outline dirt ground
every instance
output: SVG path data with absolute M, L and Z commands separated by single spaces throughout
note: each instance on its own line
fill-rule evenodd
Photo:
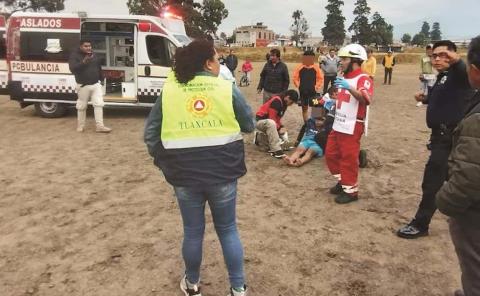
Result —
M 180 249 L 182 234 L 181 220 L 172 190 L 148 156 L 143 140 L 143 125 L 149 110 L 106 109 L 105 122 L 115 130 L 109 135 L 95 134 L 91 112 L 87 132 L 77 134 L 75 110 L 61 119 L 46 119 L 35 116 L 33 108 L 20 109 L 19 105 L 3 95 L 0 104 L 0 296 L 38 295 L 98 295 L 102 296 L 133 295 L 182 296 L 177 286 L 184 269 Z M 411 96 L 418 87 L 417 65 L 400 65 L 394 70 L 393 85 L 385 87 L 377 77 L 375 99 L 371 109 L 370 135 L 361 144 L 369 153 L 369 167 L 361 170 L 360 201 L 349 205 L 337 205 L 327 191 L 335 182 L 329 174 L 322 157 L 301 168 L 290 168 L 256 148 L 252 143 L 252 135 L 245 135 L 248 172 L 239 182 L 238 214 L 239 228 L 245 249 L 247 282 L 252 296 L 365 295 L 405 296 L 410 295 L 450 295 L 460 284 L 456 257 L 449 236 L 445 217 L 437 213 L 432 223 L 429 237 L 411 241 L 397 238 L 394 233 L 398 227 L 410 220 L 419 202 L 422 173 L 428 154 L 425 147 L 429 134 L 425 124 L 425 107 L 417 108 Z M 202 277 L 204 295 L 225 295 L 229 286 L 220 247 L 209 217 L 206 231 Z M 292 138 L 296 134 L 301 124 L 301 110 L 293 106 L 284 117 Z M 255 110 L 261 102 L 255 90 L 261 64 L 255 62 L 254 84 L 242 90 Z

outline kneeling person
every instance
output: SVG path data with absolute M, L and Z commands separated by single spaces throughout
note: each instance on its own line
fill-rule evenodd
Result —
M 262 105 L 256 114 L 256 129 L 261 132 L 265 133 L 268 139 L 269 151 L 274 158 L 282 158 L 286 156 L 283 152 L 280 143 L 280 135 L 284 134 L 286 130 L 281 123 L 281 119 L 288 107 L 295 103 L 297 104 L 299 96 L 296 90 L 288 90 L 283 94 L 271 97 L 266 103 Z

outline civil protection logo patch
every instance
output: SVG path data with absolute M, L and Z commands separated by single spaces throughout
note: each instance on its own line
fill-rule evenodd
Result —
M 191 113 L 196 117 L 198 117 L 202 118 L 206 116 L 207 116 L 211 109 L 212 105 L 211 101 L 208 97 L 201 95 L 196 95 L 188 100 L 187 103 L 187 111 Z

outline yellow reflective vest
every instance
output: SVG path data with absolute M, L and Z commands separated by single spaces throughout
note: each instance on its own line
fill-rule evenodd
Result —
M 161 138 L 163 146 L 167 149 L 175 149 L 201 147 L 223 145 L 242 139 L 239 125 L 235 117 L 233 106 L 232 87 L 232 83 L 217 77 L 209 76 L 197 76 L 192 80 L 186 84 L 182 84 L 178 83 L 173 75 L 169 75 L 165 83 L 162 94 L 162 119 Z

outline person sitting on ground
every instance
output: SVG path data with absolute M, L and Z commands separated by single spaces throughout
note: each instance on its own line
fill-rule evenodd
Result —
M 307 120 L 306 125 L 305 133 L 302 139 L 291 156 L 287 156 L 283 159 L 288 165 L 292 166 L 299 167 L 309 162 L 315 157 L 319 157 L 323 156 L 323 151 L 324 151 L 316 141 L 317 135 L 321 133 L 325 134 L 324 124 L 326 119 L 326 115 L 327 111 L 322 108 L 321 115 L 317 117 L 312 117 Z
M 256 129 L 266 135 L 268 139 L 269 152 L 274 157 L 280 159 L 286 156 L 281 146 L 280 136 L 286 133 L 286 128 L 282 125 L 281 120 L 287 108 L 293 104 L 298 102 L 299 96 L 296 90 L 291 89 L 280 95 L 272 96 L 266 103 L 261 106 L 256 114 Z M 256 137 L 255 144 L 259 145 Z
M 308 162 L 315 157 L 322 157 L 325 150 L 328 136 L 332 129 L 335 116 L 335 106 L 338 93 L 338 89 L 333 86 L 328 89 L 326 94 L 318 101 L 314 100 L 314 104 L 321 107 L 318 115 L 312 117 L 307 121 L 305 134 L 293 154 L 284 158 L 288 165 L 296 166 L 298 167 Z
M 317 135 L 316 140 L 324 151 L 326 146 L 328 134 L 331 132 L 335 117 L 335 107 L 336 101 L 338 94 L 338 90 L 335 86 L 331 86 L 327 91 L 325 95 L 319 101 L 315 103 L 323 108 L 327 112 L 324 127 L 326 133 L 325 138 L 321 137 L 323 135 Z

